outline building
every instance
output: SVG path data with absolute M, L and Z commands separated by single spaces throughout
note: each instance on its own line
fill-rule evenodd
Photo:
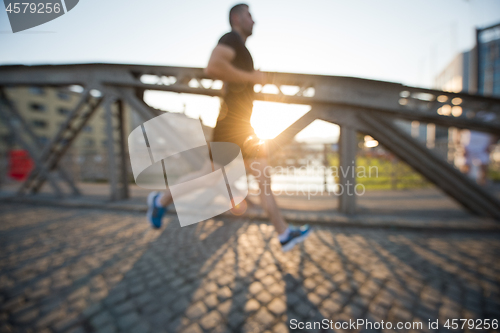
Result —
M 500 23 L 487 28 L 477 30 L 477 56 L 479 60 L 476 65 L 478 74 L 477 93 L 488 96 L 500 96 Z
M 31 127 L 42 146 L 49 142 L 51 138 L 55 135 L 67 118 L 69 114 L 81 97 L 81 94 L 72 90 L 47 87 L 16 87 L 6 89 L 7 96 L 14 105 L 21 115 Z M 71 153 L 76 154 L 96 154 L 103 153 L 106 148 L 106 124 L 105 113 L 102 105 L 83 128 L 73 143 L 71 149 Z M 10 134 L 5 126 L 0 125 L 0 150 L 5 151 L 17 147 Z M 125 116 L 125 127 L 126 131 L 130 132 L 131 128 L 130 116 Z M 131 113 L 127 109 L 125 113 Z
M 446 91 L 459 92 L 476 93 L 487 96 L 500 96 L 500 23 L 492 26 L 480 29 L 476 29 L 476 45 L 473 49 L 459 54 L 455 58 L 435 79 L 434 83 L 435 87 Z
M 76 87 L 68 88 L 60 88 L 31 86 L 33 87 L 10 87 L 5 89 L 7 96 L 33 131 L 42 147 L 48 143 L 56 134 L 70 113 L 81 97 L 81 88 Z M 106 115 L 104 107 L 100 106 L 77 136 L 69 149 L 64 156 L 62 162 L 65 168 L 73 174 L 76 180 L 106 180 L 108 176 L 107 159 L 107 148 Z M 0 123 L 0 156 L 5 157 L 12 149 L 22 149 L 16 142 L 6 126 Z M 124 126 L 126 139 L 131 131 L 142 124 L 143 120 L 125 104 L 125 122 Z M 0 166 L 3 178 L 7 168 L 8 158 L 1 158 L 2 162 Z M 211 138 L 212 128 L 203 125 L 202 127 L 207 140 Z M 117 105 L 113 104 L 112 108 L 115 113 Z M 179 113 L 178 117 L 187 117 L 183 114 Z M 112 127 L 116 128 L 118 124 L 114 123 Z
M 500 97 L 500 23 L 482 29 L 476 29 L 476 44 L 471 50 L 458 54 L 434 80 L 434 86 L 445 91 L 460 92 Z M 450 128 L 448 134 L 448 149 L 449 147 L 448 160 L 453 161 L 456 157 L 456 148 L 453 141 L 458 135 L 457 129 Z

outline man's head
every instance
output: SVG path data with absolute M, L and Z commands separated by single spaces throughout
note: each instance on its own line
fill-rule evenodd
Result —
M 249 6 L 246 4 L 237 4 L 231 8 L 229 15 L 229 21 L 232 29 L 237 30 L 242 33 L 247 37 L 252 35 L 253 26 L 255 22 L 252 19 L 252 17 L 249 11 Z

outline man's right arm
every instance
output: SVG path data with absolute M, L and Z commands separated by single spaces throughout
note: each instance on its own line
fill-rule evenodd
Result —
M 250 72 L 241 70 L 232 65 L 231 61 L 233 60 L 236 54 L 232 48 L 223 44 L 218 44 L 213 51 L 207 66 L 204 71 L 208 76 L 227 82 L 243 83 L 248 82 L 255 84 L 264 84 L 265 78 L 264 72 L 256 71 Z

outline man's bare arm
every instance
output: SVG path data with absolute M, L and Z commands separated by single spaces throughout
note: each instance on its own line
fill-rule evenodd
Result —
M 263 84 L 265 79 L 264 73 L 257 71 L 249 72 L 241 70 L 232 65 L 231 62 L 235 56 L 235 52 L 231 47 L 220 44 L 214 48 L 207 66 L 204 71 L 208 76 L 227 82 L 243 83 L 247 82 Z

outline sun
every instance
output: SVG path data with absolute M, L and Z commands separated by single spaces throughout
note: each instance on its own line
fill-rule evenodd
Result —
M 310 110 L 310 106 L 304 105 L 296 105 L 272 102 L 254 101 L 253 110 L 251 120 L 251 124 L 255 132 L 259 139 L 266 140 L 275 138 L 279 134 Z

